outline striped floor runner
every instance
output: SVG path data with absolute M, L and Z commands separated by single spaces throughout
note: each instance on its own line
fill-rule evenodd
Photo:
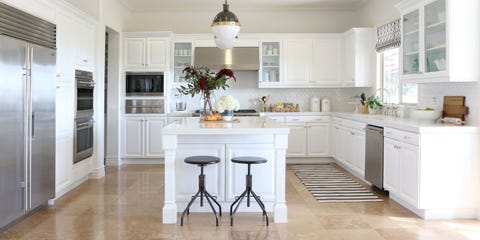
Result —
M 378 201 L 384 201 L 376 195 L 330 164 L 296 164 L 294 165 L 288 165 L 290 169 L 294 172 L 307 188 L 319 202 L 355 202 Z

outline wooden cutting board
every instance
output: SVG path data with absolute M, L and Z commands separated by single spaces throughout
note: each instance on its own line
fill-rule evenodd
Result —
M 468 113 L 469 108 L 464 106 L 465 102 L 465 97 L 463 96 L 445 96 L 444 98 L 443 113 L 443 117 L 449 117 L 460 118 L 463 122 L 465 119 L 465 117 Z

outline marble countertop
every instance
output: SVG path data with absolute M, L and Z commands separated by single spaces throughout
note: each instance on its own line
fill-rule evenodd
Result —
M 167 135 L 203 135 L 207 134 L 212 135 L 248 135 L 271 134 L 289 134 L 289 128 L 269 119 L 266 117 L 235 117 L 232 122 L 219 121 L 203 122 L 197 117 L 190 117 L 183 123 L 175 122 L 166 126 L 162 131 L 162 134 Z

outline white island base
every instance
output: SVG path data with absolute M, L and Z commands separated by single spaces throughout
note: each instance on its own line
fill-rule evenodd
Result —
M 253 177 L 253 191 L 260 196 L 270 217 L 272 212 L 274 223 L 287 223 L 287 207 L 285 199 L 285 172 L 286 164 L 285 160 L 289 129 L 263 117 L 241 117 L 236 121 L 231 123 L 219 122 L 200 122 L 198 118 L 188 118 L 184 124 L 173 123 L 162 130 L 163 147 L 165 156 L 165 197 L 163 211 L 163 224 L 177 223 L 177 213 L 183 211 L 192 197 L 198 190 L 198 177 L 201 167 L 185 163 L 184 159 L 189 156 L 200 155 L 206 155 L 215 156 L 221 159 L 220 163 L 208 165 L 204 168 L 206 190 L 212 195 L 216 197 L 222 208 L 223 213 L 229 213 L 231 203 L 245 190 L 245 176 L 247 172 L 247 165 L 232 163 L 230 158 L 240 156 L 254 156 L 266 158 L 268 163 L 252 165 L 251 170 Z M 246 206 L 245 198 L 236 212 L 262 212 L 256 202 L 251 200 L 250 208 Z M 200 207 L 198 198 L 190 208 L 190 212 L 208 212 L 213 211 L 205 200 L 204 206 Z

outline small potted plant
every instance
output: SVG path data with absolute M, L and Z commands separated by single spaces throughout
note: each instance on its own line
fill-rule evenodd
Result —
M 369 110 L 369 113 L 372 114 L 376 114 L 380 108 L 381 109 L 383 107 L 383 103 L 382 102 L 378 97 L 379 96 L 371 96 L 366 99 L 365 103 Z

